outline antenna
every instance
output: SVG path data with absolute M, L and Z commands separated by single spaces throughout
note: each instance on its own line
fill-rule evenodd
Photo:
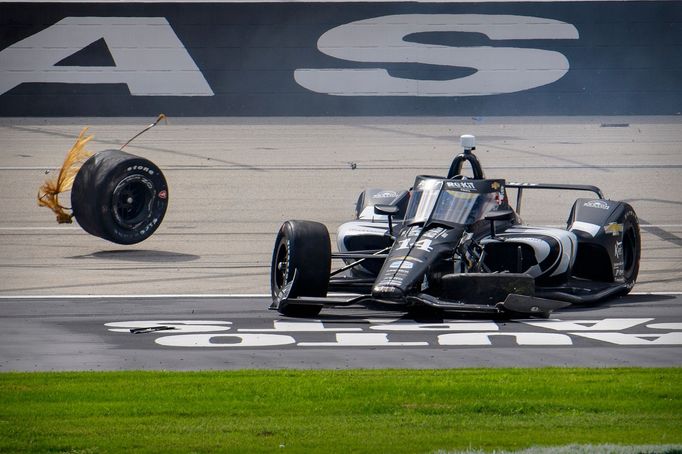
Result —
M 460 136 L 460 143 L 464 150 L 464 151 L 455 157 L 450 167 L 447 178 L 449 179 L 462 177 L 461 173 L 464 162 L 468 162 L 471 167 L 474 179 L 483 179 L 484 175 L 480 164 L 476 156 L 471 152 L 476 149 L 475 144 L 475 136 L 467 134 Z
M 475 143 L 475 136 L 467 134 L 465 134 L 460 136 L 460 143 L 461 145 L 464 149 L 464 153 L 466 154 L 470 154 L 472 150 L 476 150 Z

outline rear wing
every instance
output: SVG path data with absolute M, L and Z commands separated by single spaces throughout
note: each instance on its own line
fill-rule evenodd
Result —
M 506 188 L 514 188 L 518 190 L 517 192 L 516 205 L 515 211 L 520 214 L 521 210 L 522 195 L 524 189 L 538 189 L 561 190 L 571 190 L 592 192 L 596 194 L 600 199 L 604 199 L 604 195 L 600 188 L 590 185 L 557 184 L 545 183 L 527 183 L 510 182 L 506 183 Z

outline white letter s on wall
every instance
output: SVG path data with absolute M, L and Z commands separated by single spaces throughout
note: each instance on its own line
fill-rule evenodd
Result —
M 477 72 L 468 76 L 449 80 L 419 80 L 393 77 L 383 68 L 296 69 L 294 78 L 298 84 L 311 91 L 340 96 L 476 96 L 518 92 L 555 82 L 568 72 L 569 62 L 562 53 L 547 50 L 509 47 L 458 47 L 413 43 L 403 40 L 407 35 L 429 32 L 463 32 L 482 33 L 494 40 L 563 39 L 579 39 L 578 31 L 573 25 L 550 19 L 509 15 L 492 15 L 415 14 L 411 15 L 393 15 L 357 21 L 336 27 L 323 34 L 318 41 L 318 49 L 327 55 L 348 61 L 386 63 L 411 63 L 474 68 Z

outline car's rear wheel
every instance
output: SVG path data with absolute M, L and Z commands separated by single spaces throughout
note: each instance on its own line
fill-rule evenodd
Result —
M 632 289 L 638 276 L 641 253 L 641 239 L 638 219 L 634 211 L 631 209 L 625 213 L 623 220 L 623 233 L 622 244 L 623 266 L 623 276 L 626 287 L 618 294 L 621 296 L 627 295 Z
M 274 299 L 279 299 L 287 286 L 291 285 L 287 297 L 291 298 L 302 297 L 322 297 L 326 296 L 328 288 L 331 263 L 331 248 L 329 234 L 327 228 L 322 224 L 310 221 L 286 221 L 279 230 L 274 248 L 271 269 L 271 290 Z M 314 316 L 320 313 L 322 304 L 306 304 L 290 302 L 286 298 L 280 301 L 277 309 L 281 314 L 289 316 Z
M 81 227 L 88 233 L 119 244 L 133 244 L 143 241 L 153 234 L 162 222 L 168 203 L 168 187 L 164 176 L 160 169 L 149 160 L 117 150 L 107 150 L 95 154 L 85 162 L 75 177 L 71 194 L 71 199 L 74 216 Z

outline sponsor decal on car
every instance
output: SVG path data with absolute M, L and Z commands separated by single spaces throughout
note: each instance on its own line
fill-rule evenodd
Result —
M 373 195 L 372 198 L 380 199 L 381 198 L 394 198 L 398 195 L 396 191 L 383 191 Z
M 475 191 L 476 187 L 474 183 L 470 182 L 458 181 L 448 181 L 445 183 L 447 189 L 458 189 L 467 192 Z
M 413 268 L 414 264 L 408 261 L 397 260 L 392 262 L 389 265 L 389 269 L 393 269 L 397 268 L 404 269 L 409 269 Z
M 580 221 L 575 221 L 571 224 L 570 231 L 577 230 L 588 234 L 593 237 L 597 236 L 601 227 L 598 225 L 586 222 Z
M 590 200 L 592 201 L 585 202 L 584 205 L 586 207 L 596 208 L 606 210 L 608 210 L 610 207 L 605 201 L 601 200 Z
M 438 227 L 427 230 L 422 236 L 424 238 L 429 238 L 434 239 L 442 237 L 446 237 L 449 233 L 447 229 L 441 227 Z
M 609 223 L 608 225 L 604 226 L 604 229 L 605 233 L 610 234 L 616 236 L 620 235 L 623 231 L 623 224 L 613 223 Z

